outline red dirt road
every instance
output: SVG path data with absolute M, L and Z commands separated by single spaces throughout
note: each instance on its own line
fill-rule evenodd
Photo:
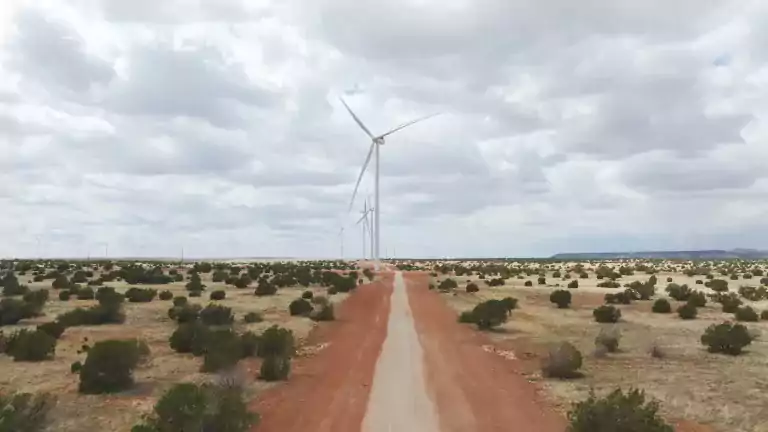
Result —
M 489 343 L 484 335 L 467 326 L 459 324 L 456 319 L 456 313 L 447 306 L 441 298 L 428 290 L 428 273 L 405 273 L 411 309 L 424 352 L 427 384 L 439 415 L 440 428 L 442 432 L 456 432 L 479 431 L 486 432 L 518 430 L 529 432 L 564 432 L 566 425 L 565 419 L 545 404 L 536 393 L 536 388 L 515 370 L 514 362 L 482 350 L 481 345 Z
M 289 381 L 265 392 L 254 404 L 254 409 L 261 414 L 261 422 L 254 430 L 261 432 L 359 432 L 365 413 L 375 366 L 386 334 L 393 274 L 383 274 L 383 281 L 359 287 L 336 311 L 336 321 L 322 324 L 310 335 L 309 344 L 329 342 L 329 346 L 312 357 L 295 361 Z

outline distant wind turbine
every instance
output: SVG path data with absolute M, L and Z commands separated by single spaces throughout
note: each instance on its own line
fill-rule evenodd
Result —
M 361 218 L 356 222 L 356 226 L 362 223 L 362 258 L 365 259 L 367 250 L 366 243 L 366 236 L 370 236 L 370 255 L 371 259 L 373 259 L 374 247 L 374 240 L 373 231 L 370 224 L 368 219 L 368 215 L 374 211 L 373 207 L 369 207 L 367 199 L 364 205 L 363 210 L 361 213 Z
M 344 261 L 344 227 L 341 227 L 338 235 L 340 240 L 340 259 Z
M 363 176 L 371 159 L 375 152 L 375 159 L 374 214 L 373 212 L 374 220 L 373 228 L 374 236 L 374 258 L 378 268 L 380 252 L 380 212 L 381 208 L 380 203 L 379 188 L 380 166 L 379 147 L 385 143 L 385 137 L 390 135 L 406 127 L 435 116 L 439 114 L 433 114 L 410 121 L 399 126 L 381 135 L 374 136 L 351 109 L 341 96 L 339 99 L 354 120 L 358 125 L 372 140 L 368 153 L 359 175 L 353 192 L 348 211 L 351 211 L 357 191 Z

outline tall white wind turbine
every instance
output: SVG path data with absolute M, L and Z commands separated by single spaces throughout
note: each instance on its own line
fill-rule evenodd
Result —
M 361 216 L 356 223 L 356 225 L 362 224 L 362 246 L 363 250 L 362 254 L 362 258 L 365 259 L 366 253 L 366 236 L 369 236 L 370 242 L 370 256 L 373 260 L 374 252 L 374 233 L 368 218 L 369 214 L 373 213 L 374 209 L 368 203 L 367 199 L 364 204 L 363 211 L 361 211 Z
M 374 208 L 373 216 L 374 220 L 373 226 L 374 238 L 374 254 L 373 258 L 378 268 L 379 264 L 380 250 L 380 212 L 381 208 L 380 203 L 379 188 L 380 168 L 379 147 L 384 145 L 386 137 L 406 127 L 435 116 L 439 114 L 433 114 L 407 122 L 383 134 L 376 136 L 373 135 L 346 103 L 340 96 L 340 100 L 353 119 L 358 125 L 372 140 L 368 153 L 359 175 L 353 192 L 348 211 L 351 211 L 357 191 L 363 176 L 373 155 L 375 154 Z

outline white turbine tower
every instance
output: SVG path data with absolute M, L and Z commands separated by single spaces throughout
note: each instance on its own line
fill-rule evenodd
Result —
M 344 258 L 344 227 L 342 226 L 339 231 L 338 238 L 339 236 L 340 242 L 340 258 L 343 262 Z
M 364 205 L 363 210 L 361 213 L 361 217 L 356 223 L 358 226 L 362 221 L 362 243 L 363 251 L 362 258 L 365 259 L 366 249 L 366 235 L 368 235 L 370 239 L 370 256 L 373 260 L 374 248 L 374 234 L 368 219 L 368 215 L 374 212 L 374 208 L 369 205 L 367 199 Z
M 380 248 L 380 214 L 379 177 L 380 160 L 379 156 L 380 152 L 379 147 L 385 143 L 385 137 L 390 135 L 406 127 L 435 116 L 439 114 L 433 114 L 410 121 L 399 126 L 383 134 L 376 136 L 373 135 L 346 103 L 340 96 L 340 100 L 359 127 L 372 139 L 371 144 L 366 158 L 359 175 L 353 192 L 348 211 L 351 211 L 357 191 L 363 176 L 371 159 L 375 152 L 374 208 L 373 216 L 374 220 L 373 226 L 374 240 L 373 248 L 374 252 L 373 258 L 378 269 L 379 266 Z

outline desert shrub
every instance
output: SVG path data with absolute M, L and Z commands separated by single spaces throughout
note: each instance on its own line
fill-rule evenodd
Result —
M 240 336 L 230 329 L 212 331 L 210 334 L 205 345 L 205 351 L 201 368 L 201 372 L 215 372 L 231 368 L 236 365 L 243 356 L 241 341 Z
M 746 286 L 741 286 L 738 291 L 740 295 L 748 300 L 753 301 L 760 301 L 768 299 L 768 288 L 761 286 L 762 287 Z
M 657 313 L 671 313 L 671 305 L 668 300 L 664 298 L 660 298 L 655 301 L 652 307 L 652 312 Z
M 184 287 L 189 291 L 194 292 L 200 292 L 204 290 L 206 286 L 202 282 L 200 277 L 198 273 L 192 273 L 189 282 Z
M 313 299 L 314 295 L 312 291 L 307 290 L 302 293 L 301 298 L 311 301 Z
M 517 308 L 518 303 L 518 299 L 511 297 L 506 297 L 500 300 L 502 304 L 504 307 L 508 312 L 513 310 Z
M 270 356 L 265 358 L 261 365 L 259 378 L 265 381 L 273 381 L 286 380 L 290 372 L 290 358 L 282 356 Z
M 601 323 L 617 323 L 621 316 L 621 311 L 615 307 L 610 305 L 602 305 L 593 310 L 593 316 L 596 322 Z
M 205 350 L 211 331 L 208 327 L 198 321 L 193 321 L 180 324 L 171 335 L 169 339 L 169 346 L 175 351 L 181 353 L 191 353 L 196 356 L 204 354 Z
M 567 288 L 572 289 L 578 288 L 579 286 L 578 280 L 577 279 L 573 279 L 567 284 Z
M 57 339 L 44 331 L 23 329 L 11 335 L 6 342 L 5 352 L 16 361 L 38 362 L 52 359 L 54 355 L 56 346 Z
M 93 306 L 89 308 L 77 308 L 60 315 L 56 319 L 66 327 L 89 325 L 114 324 L 124 323 L 125 315 L 122 310 L 123 296 L 117 293 L 107 291 L 102 293 L 99 299 L 99 305 Z
M 95 298 L 95 293 L 92 287 L 83 287 L 79 289 L 78 289 L 75 295 L 78 300 L 91 300 Z
M 211 300 L 215 300 L 213 301 L 220 300 L 224 300 L 226 297 L 226 292 L 223 290 L 215 290 L 210 293 L 209 298 Z
M 209 304 L 200 311 L 199 318 L 205 325 L 231 325 L 234 321 L 234 317 L 231 308 L 225 306 L 213 304 Z
M 289 311 L 290 315 L 294 316 L 301 315 L 308 315 L 313 309 L 311 303 L 305 299 L 299 298 L 292 301 L 289 305 Z
M 273 325 L 264 331 L 261 336 L 257 352 L 258 357 L 265 358 L 274 356 L 281 357 L 291 357 L 295 352 L 295 342 L 292 330 L 283 328 Z
M 169 300 L 173 299 L 174 297 L 172 292 L 167 290 L 163 290 L 165 291 L 161 291 L 158 296 L 160 300 L 166 301 Z
M 178 296 L 173 298 L 173 306 L 177 307 L 179 306 L 183 306 L 188 304 L 188 298 L 184 296 Z
M 467 284 L 466 288 L 466 292 L 469 293 L 475 293 L 479 291 L 479 289 L 478 285 L 472 282 L 471 282 Z
M 131 432 L 159 432 L 204 431 L 245 432 L 250 430 L 258 424 L 259 416 L 249 411 L 242 387 L 230 385 L 215 386 L 208 384 L 199 385 L 191 383 L 180 383 L 173 386 L 158 400 L 151 415 L 145 417 L 142 423 L 133 427 Z
M 329 303 L 329 301 L 328 297 L 322 295 L 318 295 L 313 297 L 310 302 L 314 305 L 324 305 Z
M 458 287 L 458 285 L 456 281 L 450 278 L 447 278 L 439 283 L 438 285 L 438 289 L 442 291 L 448 291 L 454 289 Z
M 527 280 L 524 282 L 524 286 L 528 287 L 532 287 L 533 286 L 533 282 L 531 280 Z
M 60 274 L 53 280 L 51 286 L 55 289 L 62 289 L 69 288 L 70 286 L 70 282 L 66 276 L 62 274 Z
M 655 285 L 648 283 L 639 283 L 632 287 L 638 295 L 640 300 L 649 300 L 655 295 L 656 291 Z
M 202 295 L 202 291 L 188 291 L 188 296 L 191 297 L 201 297 Z
M 544 376 L 548 377 L 565 379 L 578 377 L 580 375 L 578 371 L 581 367 L 583 362 L 582 355 L 573 345 L 567 342 L 562 342 L 549 348 L 547 356 L 542 360 L 541 369 Z
M 474 316 L 472 312 L 473 311 L 463 311 L 459 314 L 458 321 L 458 322 L 463 323 L 474 323 Z
M 144 355 L 142 345 L 137 339 L 129 340 L 107 340 L 96 342 L 87 352 L 86 358 L 79 373 L 80 378 L 79 387 L 79 393 L 90 394 L 110 393 L 119 392 L 130 388 L 134 385 L 133 371 L 138 365 Z
M 570 291 L 564 290 L 554 290 L 550 295 L 549 299 L 551 303 L 555 303 L 558 308 L 568 308 L 571 302 L 571 295 Z
M 745 322 L 757 322 L 759 319 L 758 313 L 750 306 L 744 306 L 736 309 L 734 316 L 736 321 Z
M 658 413 L 659 406 L 657 401 L 647 401 L 643 390 L 631 389 L 625 394 L 618 388 L 604 398 L 597 398 L 592 390 L 586 400 L 576 403 L 568 414 L 569 425 L 568 432 L 674 432 L 674 428 L 666 423 Z
M 262 322 L 263 318 L 260 313 L 256 312 L 249 312 L 244 315 L 243 319 L 245 323 L 255 323 Z
M 695 319 L 697 315 L 697 310 L 696 306 L 690 303 L 687 303 L 677 308 L 677 313 L 681 319 L 688 320 Z
M 277 292 L 277 287 L 273 284 L 268 281 L 264 280 L 260 280 L 254 293 L 256 296 L 260 296 L 275 295 Z M 339 290 L 334 287 L 334 289 Z M 329 290 L 330 292 L 330 287 Z
M 604 281 L 597 284 L 597 287 L 610 288 L 618 288 L 622 285 L 620 283 L 612 280 L 606 280 L 608 281 Z
M 477 325 L 478 329 L 485 330 L 502 324 L 507 321 L 509 312 L 506 306 L 502 300 L 495 300 L 491 299 L 478 304 L 472 310 L 473 323 Z
M 537 283 L 540 285 L 545 285 L 546 283 L 546 278 L 544 277 L 538 277 L 537 279 Z
M 260 342 L 260 337 L 254 333 L 249 331 L 246 331 L 240 335 L 241 354 L 243 358 L 256 356 L 258 351 L 258 347 Z
M 58 295 L 59 300 L 62 301 L 66 301 L 70 300 L 71 295 L 70 291 L 66 290 L 61 290 Z
M 155 298 L 157 294 L 157 290 L 149 288 L 143 288 L 131 287 L 125 292 L 125 296 L 129 302 L 138 303 L 151 302 Z
M 0 431 L 5 432 L 41 432 L 45 430 L 49 423 L 48 415 L 56 404 L 56 398 L 46 393 L 35 395 L 28 393 L 17 393 L 12 395 L 0 395 Z
M 707 298 L 702 291 L 693 291 L 686 301 L 696 307 L 703 307 L 707 305 Z
M 763 310 L 760 315 L 760 319 L 763 320 L 768 320 L 768 310 Z
M 243 273 L 240 277 L 236 278 L 233 282 L 233 285 L 237 288 L 243 289 L 248 287 L 252 282 L 251 278 L 247 273 Z
M 333 304 L 327 303 L 322 305 L 317 309 L 310 312 L 309 316 L 311 320 L 318 321 L 331 321 L 335 320 L 335 314 Z
M 670 283 L 665 290 L 669 295 L 672 298 L 679 301 L 687 301 L 691 294 L 692 294 L 692 290 L 686 285 L 681 285 Z
M 27 303 L 27 309 L 29 314 L 33 316 L 38 316 L 41 312 L 43 307 L 49 299 L 49 292 L 46 288 L 34 291 L 29 291 L 23 295 L 23 301 Z
M 728 293 L 719 293 L 713 296 L 714 301 L 719 302 L 722 306 L 722 311 L 725 313 L 734 313 L 738 307 L 742 305 L 743 303 L 740 297 L 735 293 L 730 292 Z
M 37 326 L 37 330 L 44 332 L 48 334 L 56 339 L 59 339 L 65 330 L 67 328 L 63 324 L 57 321 L 51 321 L 53 322 L 48 322 L 41 324 Z
M 31 317 L 26 303 L 21 300 L 13 298 L 3 298 L 0 302 L 0 325 L 10 325 L 17 324 L 22 319 Z
M 195 321 L 199 318 L 200 312 L 202 308 L 199 304 L 191 304 L 187 303 L 182 306 L 177 306 L 171 307 L 168 311 L 168 317 L 173 320 L 179 323 L 185 323 Z
M 609 353 L 613 353 L 617 351 L 619 346 L 620 338 L 620 330 L 616 327 L 612 327 L 608 328 L 601 328 L 599 334 L 595 338 L 595 344 L 598 349 L 603 349 Z
M 605 294 L 604 299 L 606 304 L 630 304 L 632 300 L 632 294 L 626 291 L 621 292 Z
M 708 351 L 712 353 L 721 353 L 731 355 L 738 355 L 742 353 L 743 348 L 751 344 L 753 338 L 743 324 L 725 322 L 720 324 L 713 324 L 709 326 L 701 337 L 701 343 L 708 347 Z

